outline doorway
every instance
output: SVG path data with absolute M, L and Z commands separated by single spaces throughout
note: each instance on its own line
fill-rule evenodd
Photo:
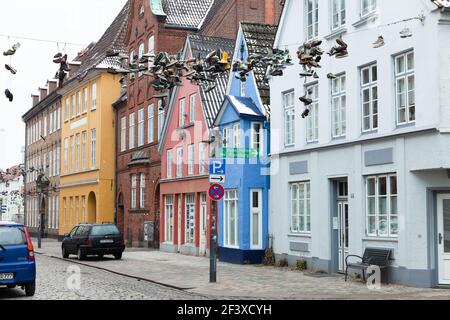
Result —
M 437 197 L 437 210 L 438 242 L 438 256 L 439 284 L 446 285 L 450 285 L 450 194 L 438 194 Z
M 333 272 L 344 273 L 345 271 L 345 261 L 349 253 L 349 213 L 348 190 L 348 183 L 347 179 L 342 179 L 338 180 L 332 181 L 332 202 L 333 206 L 332 219 L 332 248 L 334 264 Z
M 182 236 L 182 196 L 180 193 L 177 197 L 177 227 L 178 225 L 177 232 L 177 250 L 179 254 L 181 252 Z
M 94 192 L 92 192 L 89 194 L 88 201 L 88 223 L 92 224 L 93 223 L 97 223 L 97 205 L 96 196 Z
M 206 254 L 207 230 L 207 197 L 206 193 L 202 193 L 200 197 L 201 197 L 200 202 L 200 246 L 199 255 L 201 256 L 205 256 Z

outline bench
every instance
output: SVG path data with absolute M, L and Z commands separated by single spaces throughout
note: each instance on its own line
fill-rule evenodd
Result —
M 363 281 L 366 281 L 365 272 L 369 266 L 378 266 L 382 270 L 388 267 L 388 265 L 391 255 L 391 249 L 379 248 L 366 248 L 364 253 L 362 257 L 355 255 L 351 255 L 347 256 L 345 261 L 346 265 L 345 277 L 345 281 L 347 281 L 348 275 L 348 270 L 349 268 L 362 270 Z M 352 256 L 361 260 L 361 262 L 349 263 L 348 261 Z

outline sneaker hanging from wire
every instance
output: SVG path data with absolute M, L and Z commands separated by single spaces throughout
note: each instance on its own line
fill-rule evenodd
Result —
M 7 90 L 6 88 L 5 93 L 6 96 L 10 102 L 13 102 L 13 95 L 8 88 Z
M 407 27 L 405 27 L 400 33 L 400 37 L 403 38 L 407 38 L 412 37 L 412 31 Z
M 304 119 L 308 117 L 310 112 L 309 108 L 306 108 L 302 114 L 301 117 Z
M 307 91 L 304 96 L 300 97 L 300 99 L 299 100 L 307 106 L 311 105 L 313 101 L 312 99 L 308 98 L 309 93 Z
M 9 50 L 3 52 L 3 55 L 6 56 L 11 56 L 15 54 L 18 49 L 19 49 L 21 45 L 20 43 L 17 43 L 13 45 L 11 49 L 7 49 Z
M 14 75 L 17 73 L 17 70 L 8 64 L 5 64 L 5 68 L 9 71 Z
M 381 35 L 380 35 L 377 40 L 373 43 L 373 48 L 377 48 L 381 47 L 385 45 L 385 41 L 383 36 Z

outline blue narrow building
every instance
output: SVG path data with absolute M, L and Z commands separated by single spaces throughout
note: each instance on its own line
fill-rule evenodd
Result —
M 265 68 L 257 68 L 248 75 L 247 81 L 242 81 L 234 73 L 230 77 L 227 94 L 214 124 L 220 129 L 222 137 L 222 148 L 217 154 L 217 158 L 224 157 L 226 164 L 225 198 L 219 202 L 218 211 L 218 227 L 219 257 L 220 261 L 242 264 L 261 263 L 267 246 L 268 228 L 268 196 L 270 185 L 270 162 L 268 156 L 270 152 L 270 87 L 264 82 Z M 241 23 L 234 54 L 234 61 L 238 60 L 245 61 L 250 54 L 266 54 L 271 51 L 277 30 L 275 26 L 251 23 Z

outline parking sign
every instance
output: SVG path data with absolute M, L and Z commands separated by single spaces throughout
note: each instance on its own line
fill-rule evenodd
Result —
M 225 160 L 223 159 L 210 159 L 209 172 L 210 175 L 225 175 Z

